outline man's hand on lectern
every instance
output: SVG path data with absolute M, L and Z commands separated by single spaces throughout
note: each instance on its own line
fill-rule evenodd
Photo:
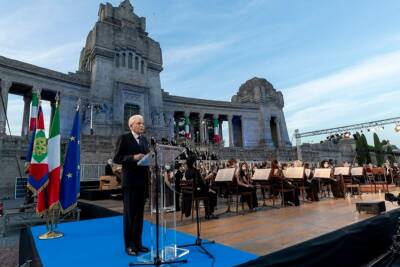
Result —
M 142 153 L 138 154 L 135 154 L 133 157 L 135 161 L 137 161 L 141 160 L 144 156 L 144 154 L 140 154 Z

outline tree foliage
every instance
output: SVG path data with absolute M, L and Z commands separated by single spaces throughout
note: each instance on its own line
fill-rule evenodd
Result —
M 371 163 L 371 158 L 369 152 L 369 148 L 367 140 L 364 134 L 361 135 L 362 150 L 363 156 L 365 160 L 366 165 L 367 164 Z
M 377 134 L 375 133 L 373 134 L 374 144 L 374 149 L 376 157 L 378 167 L 379 166 L 383 166 L 384 160 L 384 155 L 383 146 Z

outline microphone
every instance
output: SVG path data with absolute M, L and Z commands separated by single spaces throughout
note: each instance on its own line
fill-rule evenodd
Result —
M 157 141 L 155 137 L 151 137 L 151 145 L 154 146 L 157 144 Z

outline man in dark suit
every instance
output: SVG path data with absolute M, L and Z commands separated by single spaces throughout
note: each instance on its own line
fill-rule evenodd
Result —
M 149 152 L 149 146 L 146 138 L 142 135 L 144 131 L 144 118 L 139 115 L 135 115 L 129 118 L 128 124 L 131 132 L 121 135 L 118 140 L 116 148 L 116 152 L 114 158 L 114 162 L 122 165 L 122 179 L 123 201 L 124 207 L 123 212 L 124 236 L 125 248 L 128 255 L 136 256 L 140 252 L 147 252 L 150 250 L 142 245 L 142 236 L 144 209 L 145 201 L 148 194 L 149 171 L 149 167 L 145 166 L 138 166 L 138 162 Z

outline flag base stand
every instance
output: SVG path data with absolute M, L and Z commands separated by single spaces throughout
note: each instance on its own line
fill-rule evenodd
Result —
M 65 235 L 63 233 L 55 231 L 47 231 L 49 232 L 39 235 L 38 239 L 42 240 L 54 239 L 62 237 Z

